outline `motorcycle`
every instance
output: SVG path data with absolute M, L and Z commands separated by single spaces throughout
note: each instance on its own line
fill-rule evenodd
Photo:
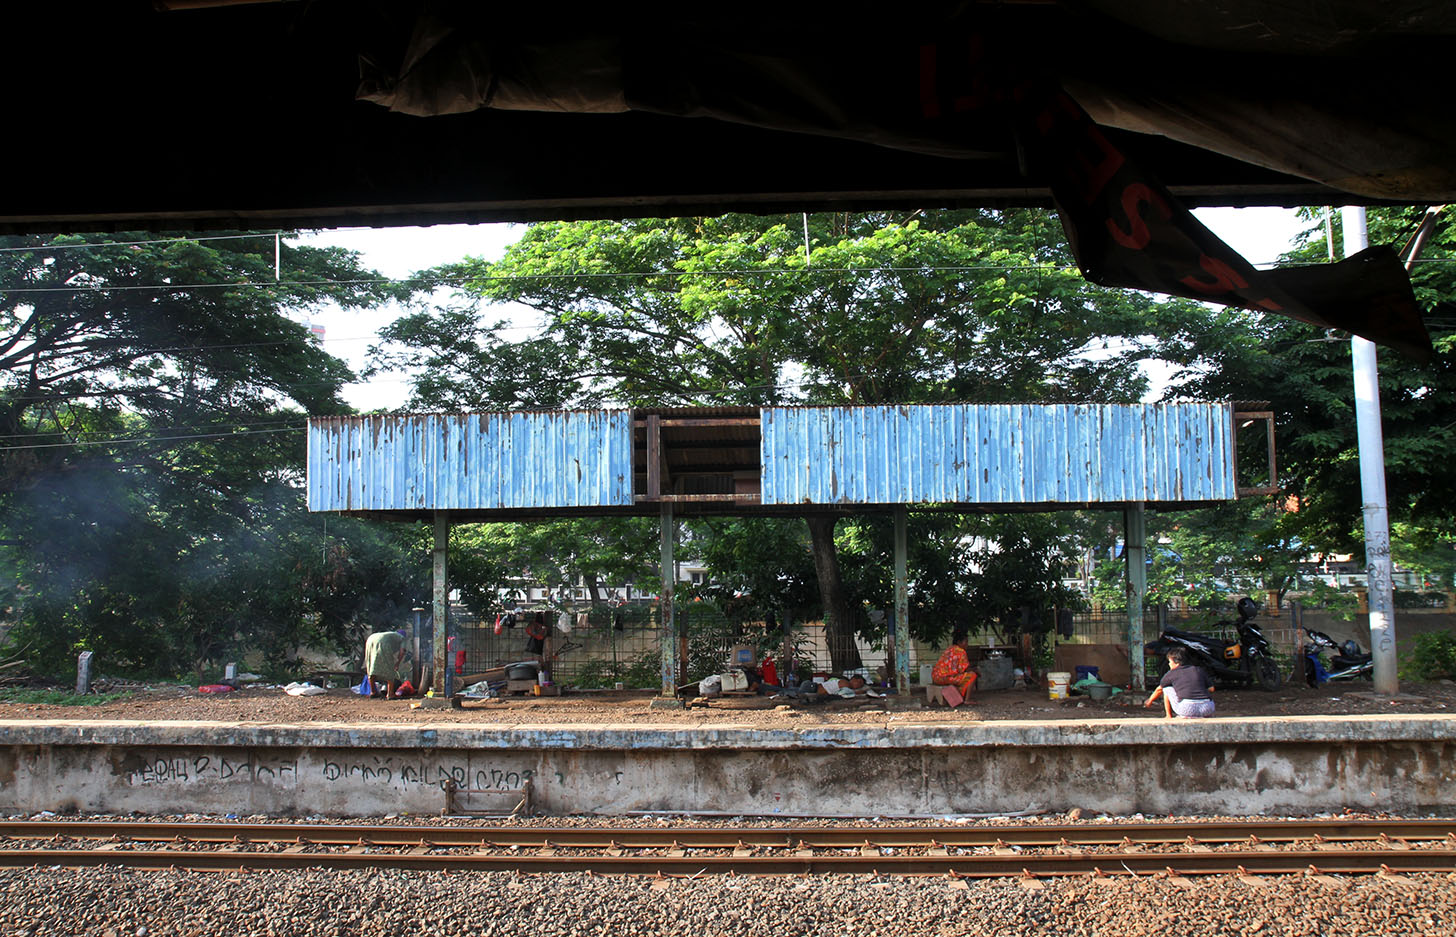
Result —
M 1252 620 L 1257 612 L 1257 604 L 1246 596 L 1237 603 L 1238 618 L 1236 622 L 1220 622 L 1219 627 L 1225 630 L 1232 628 L 1238 637 L 1232 640 L 1208 634 L 1172 628 L 1165 629 L 1157 640 L 1146 645 L 1146 653 L 1156 656 L 1155 675 L 1160 679 L 1167 669 L 1166 654 L 1172 647 L 1183 647 L 1189 656 L 1188 664 L 1203 668 L 1218 685 L 1246 686 L 1255 684 L 1267 691 L 1277 690 L 1282 682 L 1281 668 L 1273 658 L 1269 641 Z
M 1373 655 L 1362 652 L 1358 644 L 1352 639 L 1339 644 L 1327 634 L 1313 629 L 1303 629 L 1306 683 L 1312 688 L 1331 680 L 1373 679 Z M 1330 662 L 1327 668 L 1324 658 L 1325 653 L 1330 653 Z

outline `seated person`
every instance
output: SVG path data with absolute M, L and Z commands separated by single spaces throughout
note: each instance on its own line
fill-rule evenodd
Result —
M 970 664 L 967 649 L 968 630 L 958 625 L 953 631 L 951 644 L 941 655 L 932 669 L 932 682 L 939 686 L 953 686 L 964 697 L 968 696 L 977 679 L 977 674 Z
M 1162 678 L 1158 686 L 1145 702 L 1145 708 L 1150 706 L 1162 696 L 1166 717 L 1198 718 L 1212 716 L 1216 707 L 1210 694 L 1214 691 L 1213 681 L 1204 669 L 1195 665 L 1189 665 L 1187 652 L 1181 647 L 1172 647 L 1167 654 L 1169 669 Z

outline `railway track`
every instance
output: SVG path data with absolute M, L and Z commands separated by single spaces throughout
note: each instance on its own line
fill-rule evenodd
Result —
M 950 875 L 969 878 L 1012 876 L 1276 874 L 1456 872 L 1456 820 L 1329 820 L 980 826 L 678 828 L 426 826 L 328 824 L 60 821 L 0 821 L 0 866 L 123 866 L 140 869 L 183 868 L 204 870 L 305 868 L 547 872 L 583 871 L 641 875 L 872 873 L 891 875 Z

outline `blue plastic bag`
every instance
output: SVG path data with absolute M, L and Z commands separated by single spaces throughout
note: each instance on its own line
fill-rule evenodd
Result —
M 372 696 L 372 685 L 369 677 L 366 673 L 360 684 L 353 688 L 355 692 L 361 695 L 368 696 Z

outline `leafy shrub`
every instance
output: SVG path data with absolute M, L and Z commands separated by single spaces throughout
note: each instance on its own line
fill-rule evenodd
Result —
M 609 688 L 617 682 L 622 682 L 627 689 L 657 688 L 660 683 L 661 655 L 656 651 L 647 651 L 628 661 L 591 660 L 581 665 L 571 684 L 583 688 Z
M 43 689 L 23 687 L 0 688 L 0 703 L 70 706 L 85 706 L 98 705 L 125 698 L 132 694 L 126 691 L 80 695 L 66 689 Z
M 1396 608 L 1417 608 L 1444 607 L 1446 600 L 1445 592 L 1422 592 L 1396 588 L 1393 595 L 1393 603 Z
M 1422 633 L 1416 636 L 1410 653 L 1401 661 L 1401 675 L 1407 679 L 1428 680 L 1447 678 L 1456 678 L 1456 631 Z

